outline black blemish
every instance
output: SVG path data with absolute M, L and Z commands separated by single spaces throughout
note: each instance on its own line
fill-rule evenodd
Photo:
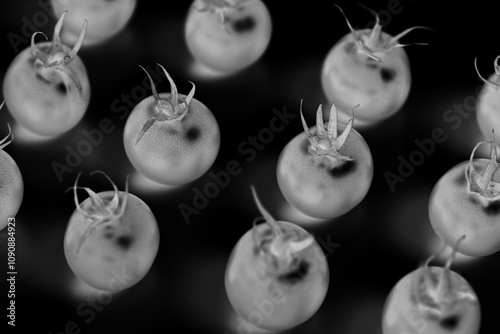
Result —
M 64 83 L 60 83 L 56 85 L 56 90 L 61 94 L 66 94 L 67 92 L 67 88 L 65 84 Z
M 345 44 L 344 49 L 346 53 L 350 54 L 355 52 L 356 45 L 352 42 L 349 42 Z
M 278 281 L 280 281 L 284 283 L 291 284 L 302 281 L 309 271 L 309 267 L 310 267 L 309 263 L 303 260 L 301 260 L 296 269 L 288 273 L 278 276 Z
M 484 208 L 484 212 L 489 215 L 498 215 L 500 212 L 500 201 L 492 201 L 494 202 L 490 202 L 486 208 Z
M 133 241 L 132 237 L 128 236 L 121 236 L 117 238 L 116 242 L 119 247 L 123 250 L 128 250 Z
M 449 316 L 445 318 L 440 321 L 440 325 L 445 329 L 450 330 L 450 331 L 455 329 L 456 328 L 457 328 L 459 320 L 459 317 L 455 315 L 451 316 Z
M 482 208 L 483 212 L 488 215 L 493 216 L 499 215 L 500 213 L 500 201 L 496 200 L 498 201 L 493 201 L 488 204 L 487 206 Z M 469 201 L 475 205 L 480 205 L 479 201 L 475 198 L 473 196 L 469 196 Z
M 330 176 L 333 178 L 339 178 L 344 177 L 349 174 L 353 172 L 356 168 L 357 163 L 353 160 L 349 161 L 345 161 L 344 163 L 337 167 L 333 168 L 329 171 Z
M 232 22 L 232 27 L 234 31 L 238 33 L 242 33 L 250 31 L 254 29 L 255 25 L 255 21 L 252 17 L 248 16 L 239 19 Z
M 199 138 L 200 134 L 200 130 L 199 129 L 195 127 L 192 127 L 188 129 L 186 133 L 186 139 L 191 142 L 195 141 Z
M 383 82 L 387 83 L 393 80 L 396 75 L 396 73 L 394 70 L 387 68 L 383 67 L 380 72 L 381 78 Z

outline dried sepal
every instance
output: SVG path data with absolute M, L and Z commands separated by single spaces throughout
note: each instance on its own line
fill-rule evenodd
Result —
M 436 253 L 432 255 L 418 271 L 416 277 L 412 281 L 412 295 L 416 302 L 421 314 L 430 319 L 439 320 L 449 315 L 459 303 L 468 302 L 477 303 L 477 298 L 469 286 L 454 280 L 450 268 L 454 260 L 459 244 L 467 237 L 463 234 L 456 242 L 451 254 L 446 263 L 445 267 L 440 270 L 440 275 L 436 275 L 436 272 L 428 265 L 435 257 L 446 249 L 446 245 Z
M 410 32 L 416 29 L 421 29 L 434 30 L 428 27 L 418 26 L 412 27 L 407 29 L 395 36 L 390 38 L 389 40 L 381 38 L 382 31 L 382 27 L 380 24 L 380 19 L 377 12 L 366 6 L 360 5 L 371 12 L 375 17 L 376 21 L 374 26 L 368 34 L 363 30 L 355 30 L 350 23 L 340 6 L 334 5 L 339 9 L 343 16 L 354 39 L 359 51 L 375 61 L 381 62 L 381 59 L 374 54 L 379 53 L 383 53 L 388 52 L 395 48 L 408 46 L 411 45 L 428 45 L 428 43 L 419 43 L 403 44 L 399 43 L 399 40 Z
M 128 197 L 128 176 L 127 176 L 125 193 L 120 206 L 120 192 L 108 175 L 101 171 L 95 171 L 90 174 L 93 175 L 97 173 L 104 175 L 109 180 L 113 187 L 114 191 L 113 197 L 110 201 L 106 201 L 103 199 L 91 189 L 87 187 L 82 187 L 78 186 L 78 181 L 81 175 L 81 171 L 76 177 L 74 186 L 67 190 L 73 189 L 74 195 L 74 201 L 78 212 L 83 215 L 88 222 L 88 224 L 85 230 L 78 240 L 74 256 L 77 257 L 83 244 L 89 235 L 98 227 L 113 223 L 122 217 L 126 208 Z M 85 190 L 89 196 L 90 203 L 91 204 L 84 208 L 79 203 L 77 192 L 78 189 Z
M 479 142 L 474 148 L 471 154 L 468 165 L 465 170 L 465 175 L 467 180 L 469 193 L 478 195 L 479 198 L 483 205 L 487 206 L 492 201 L 496 201 L 500 200 L 500 183 L 495 181 L 494 182 L 494 177 L 500 166 L 497 160 L 497 149 L 494 140 L 494 132 L 492 129 L 492 136 L 490 140 Z M 474 158 L 476 150 L 483 144 L 490 144 L 490 159 L 485 169 L 482 174 L 477 171 L 474 165 Z
M 175 122 L 181 121 L 187 114 L 189 110 L 189 105 L 194 97 L 195 91 L 195 85 L 191 81 L 192 87 L 188 95 L 184 98 L 182 103 L 179 103 L 179 94 L 175 83 L 167 71 L 161 64 L 157 63 L 157 64 L 164 72 L 170 84 L 171 89 L 170 100 L 162 99 L 158 93 L 152 78 L 145 68 L 139 65 L 141 68 L 148 76 L 156 105 L 156 114 L 146 121 L 136 140 L 135 145 L 137 145 L 144 135 L 151 127 L 156 122 L 170 121 Z
M 319 158 L 327 158 L 333 162 L 344 161 L 352 161 L 353 158 L 343 155 L 339 152 L 345 143 L 352 129 L 354 117 L 352 115 L 340 137 L 338 134 L 338 119 L 337 110 L 333 102 L 331 103 L 329 120 L 327 128 L 326 130 L 323 121 L 322 105 L 319 105 L 316 114 L 316 134 L 312 134 L 304 118 L 302 110 L 302 102 L 301 100 L 300 112 L 302 123 L 306 137 L 310 144 L 308 148 L 309 153 Z
M 297 264 L 295 260 L 300 252 L 302 252 L 313 244 L 314 240 L 310 235 L 304 238 L 299 235 L 297 231 L 291 230 L 284 231 L 275 219 L 268 212 L 261 203 L 255 189 L 252 185 L 251 188 L 254 200 L 265 222 L 272 233 L 259 233 L 258 228 L 254 220 L 254 226 L 252 229 L 252 238 L 255 246 L 260 250 L 260 254 L 263 258 L 265 263 L 264 273 L 265 277 L 274 278 L 284 273 L 289 272 L 294 269 Z
M 499 85 L 484 78 L 480 73 L 477 66 L 477 56 L 474 61 L 475 68 L 477 73 L 479 77 L 486 85 L 491 86 L 495 88 L 499 88 L 500 90 L 500 85 Z M 500 66 L 498 62 L 500 58 L 500 56 L 497 56 L 495 59 L 494 64 L 494 68 L 497 79 L 500 75 Z

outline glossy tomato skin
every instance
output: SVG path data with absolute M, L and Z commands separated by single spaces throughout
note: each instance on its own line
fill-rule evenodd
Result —
M 476 108 L 476 115 L 479 127 L 485 139 L 488 140 L 491 138 L 492 127 L 496 133 L 500 133 L 500 115 L 498 111 L 500 107 L 500 89 L 491 85 L 485 84 L 478 97 Z M 495 73 L 489 77 L 489 81 L 497 85 L 500 85 L 500 79 Z M 500 136 L 497 135 L 494 139 L 497 147 L 500 147 Z
M 331 218 L 339 216 L 349 211 L 361 202 L 369 190 L 373 176 L 373 162 L 370 150 L 365 140 L 356 130 L 352 129 L 339 153 L 355 160 L 344 162 L 336 168 L 332 169 L 321 163 L 317 162 L 312 154 L 308 152 L 309 143 L 304 133 L 299 134 L 287 144 L 280 154 L 277 167 L 277 176 L 278 184 L 283 195 L 292 206 L 307 215 L 317 218 Z M 345 124 L 338 124 L 338 133 L 342 133 L 345 128 Z M 316 135 L 316 125 L 311 128 L 311 134 Z
M 485 207 L 479 202 L 475 194 L 469 194 L 467 180 L 465 176 L 465 170 L 470 161 L 466 161 L 457 165 L 444 174 L 434 187 L 429 200 L 429 216 L 432 227 L 439 238 L 449 246 L 453 246 L 463 234 L 467 237 L 458 245 L 458 252 L 471 256 L 483 256 L 492 254 L 500 250 L 500 202 L 496 201 Z M 474 166 L 479 173 L 483 173 L 490 159 L 474 159 Z M 499 183 L 500 175 L 497 173 L 493 180 Z
M 91 45 L 100 43 L 110 38 L 122 30 L 130 19 L 135 9 L 137 0 L 122 0 L 118 1 L 98 0 L 51 0 L 54 15 L 59 18 L 63 12 L 68 11 L 65 21 L 65 25 L 61 37 L 66 43 L 70 43 L 76 39 L 81 29 L 81 23 L 85 18 L 89 23 L 86 36 L 83 45 Z
M 225 273 L 225 284 L 227 295 L 231 304 L 239 315 L 257 327 L 268 330 L 277 331 L 287 330 L 302 323 L 314 315 L 321 305 L 325 297 L 329 284 L 329 271 L 326 258 L 320 247 L 315 240 L 299 257 L 307 263 L 306 275 L 298 279 L 270 279 L 263 274 L 265 264 L 259 255 L 252 237 L 252 229 L 242 236 L 232 251 Z M 285 233 L 290 230 L 297 232 L 304 240 L 309 234 L 304 229 L 292 223 L 281 221 L 276 221 Z M 270 228 L 267 224 L 257 225 L 259 233 Z
M 0 230 L 6 227 L 9 219 L 15 217 L 21 205 L 24 192 L 24 185 L 22 176 L 19 168 L 11 156 L 1 149 L 0 150 L 0 172 L 1 170 L 0 179 Z
M 8 69 L 3 82 L 3 92 L 7 107 L 18 123 L 32 132 L 44 136 L 56 136 L 68 131 L 80 121 L 85 113 L 90 99 L 90 86 L 85 66 L 79 57 L 75 55 L 67 66 L 74 72 L 82 87 L 83 95 L 83 101 L 74 82 L 63 75 L 54 72 L 51 78 L 53 82 L 48 82 L 38 73 L 39 69 L 35 64 L 36 57 L 32 53 L 30 48 L 26 48 L 16 56 Z M 48 52 L 52 42 L 37 43 L 38 49 Z M 61 45 L 63 51 L 66 55 L 71 49 L 65 45 Z
M 349 33 L 338 42 L 334 46 L 329 52 L 323 64 L 321 77 L 323 90 L 328 100 L 335 101 L 336 106 L 345 113 L 355 105 L 360 104 L 356 111 L 356 119 L 364 123 L 375 123 L 392 115 L 400 109 L 408 97 L 411 85 L 411 76 L 408 58 L 403 48 L 397 48 L 384 52 L 374 52 L 375 56 L 379 58 L 381 62 L 376 61 L 359 51 L 353 34 Z M 393 37 L 381 31 L 380 40 L 388 40 Z M 366 35 L 372 30 L 365 30 Z
M 136 141 L 145 123 L 156 114 L 156 101 L 150 96 L 138 104 L 131 113 L 125 125 L 124 136 L 125 151 L 132 165 L 140 172 L 150 179 L 163 184 L 172 185 L 181 185 L 192 181 L 200 177 L 211 167 L 217 156 L 220 145 L 220 133 L 216 119 L 207 107 L 199 101 L 193 98 L 189 104 L 189 110 L 181 121 L 157 121 L 152 126 L 142 137 L 136 146 Z M 161 93 L 159 98 L 170 101 L 170 93 Z M 183 102 L 184 95 L 179 93 L 179 103 Z
M 138 283 L 148 273 L 155 259 L 159 246 L 159 230 L 155 217 L 147 205 L 139 198 L 129 192 L 125 210 L 121 218 L 112 220 L 110 224 L 96 227 L 84 241 L 78 254 L 75 256 L 80 239 L 89 225 L 90 220 L 79 211 L 75 210 L 68 223 L 64 239 L 64 251 L 67 262 L 76 276 L 89 285 L 100 290 L 114 292 L 128 288 Z M 108 202 L 115 196 L 115 191 L 106 191 L 96 194 L 102 199 Z M 91 204 L 89 197 L 80 204 L 83 209 L 89 208 Z M 119 192 L 120 203 L 122 202 L 125 192 Z
M 262 1 L 258 0 L 245 1 L 234 10 L 227 11 L 225 15 L 226 20 L 225 29 L 222 25 L 220 15 L 211 11 L 200 11 L 196 8 L 203 5 L 203 1 L 198 0 L 193 2 L 187 17 L 185 28 L 185 36 L 188 47 L 194 57 L 201 63 L 214 70 L 228 73 L 240 70 L 257 61 L 265 51 L 270 41 L 272 29 L 271 18 L 266 6 Z
M 413 334 L 475 334 L 479 333 L 481 313 L 477 297 L 467 281 L 457 273 L 450 271 L 450 278 L 454 286 L 460 287 L 475 297 L 476 302 L 468 301 L 464 301 L 457 303 L 453 310 L 447 315 L 440 319 L 430 317 L 423 313 L 412 293 L 415 281 L 419 279 L 420 268 L 403 277 L 394 287 L 387 298 L 384 309 L 382 323 L 383 334 L 400 334 L 404 333 Z M 441 278 L 443 268 L 439 267 L 429 267 L 435 279 Z

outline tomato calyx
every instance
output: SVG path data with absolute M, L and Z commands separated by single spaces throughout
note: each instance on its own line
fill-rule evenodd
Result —
M 317 110 L 316 117 L 316 133 L 312 134 L 304 118 L 302 111 L 302 100 L 301 102 L 300 111 L 302 123 L 306 137 L 310 144 L 308 146 L 308 152 L 314 156 L 318 160 L 332 164 L 338 164 L 339 162 L 352 161 L 353 158 L 343 155 L 339 151 L 343 146 L 352 129 L 353 118 L 352 116 L 341 135 L 338 135 L 338 119 L 336 107 L 333 102 L 331 103 L 329 120 L 326 130 L 323 121 L 322 105 L 320 104 Z M 358 104 L 353 109 L 359 106 Z
M 476 56 L 474 63 L 476 71 L 480 79 L 487 85 L 496 88 L 500 89 L 500 85 L 499 84 L 486 79 L 482 76 L 481 75 L 478 69 L 477 64 L 477 58 Z M 499 62 L 500 56 L 495 57 L 494 65 L 494 69 L 496 77 L 497 82 L 500 81 L 500 66 Z
M 78 241 L 75 253 L 75 257 L 77 257 L 83 244 L 87 238 L 97 227 L 114 224 L 121 218 L 125 211 L 128 197 L 128 175 L 126 183 L 125 194 L 120 205 L 119 190 L 108 175 L 101 171 L 97 170 L 89 174 L 92 176 L 97 173 L 104 175 L 111 183 L 114 189 L 114 195 L 112 199 L 108 201 L 103 199 L 91 189 L 87 187 L 81 187 L 77 186 L 78 181 L 81 174 L 80 172 L 75 181 L 75 185 L 67 190 L 73 189 L 74 193 L 74 200 L 78 211 L 90 221 L 86 229 Z M 84 208 L 79 204 L 77 193 L 77 189 L 82 189 L 86 191 L 90 197 L 91 204 L 88 207 Z
M 189 109 L 189 105 L 193 98 L 195 93 L 195 84 L 191 81 L 192 88 L 188 95 L 184 98 L 182 103 L 179 103 L 179 96 L 176 85 L 171 77 L 163 66 L 157 63 L 157 65 L 161 67 L 165 74 L 169 82 L 171 87 L 170 100 L 163 99 L 159 96 L 151 76 L 141 65 L 139 65 L 148 76 L 152 89 L 154 99 L 156 103 L 155 110 L 156 114 L 149 119 L 144 125 L 135 143 L 136 146 L 143 136 L 151 127 L 156 122 L 162 122 L 166 121 L 171 122 L 179 122 L 185 117 Z
M 446 249 L 446 245 L 439 251 L 431 256 L 422 267 L 418 271 L 416 280 L 413 281 L 413 287 L 412 294 L 422 314 L 431 319 L 440 320 L 450 315 L 455 309 L 458 304 L 468 301 L 474 303 L 478 301 L 470 287 L 465 284 L 456 284 L 452 277 L 450 268 L 453 262 L 459 243 L 467 237 L 464 234 L 457 242 L 445 266 L 439 275 L 429 267 L 429 263 L 440 253 Z
M 209 12 L 214 13 L 219 16 L 220 21 L 222 29 L 231 35 L 231 31 L 226 26 L 227 21 L 226 16 L 231 12 L 235 10 L 239 7 L 244 3 L 250 0 L 199 0 L 195 2 L 195 9 L 200 12 Z
M 34 66 L 40 76 L 45 80 L 51 83 L 56 83 L 60 82 L 62 77 L 64 82 L 66 78 L 73 82 L 78 91 L 81 103 L 85 106 L 85 100 L 81 83 L 76 74 L 69 65 L 76 56 L 83 43 L 87 28 L 87 20 L 85 20 L 81 31 L 74 47 L 67 52 L 62 48 L 65 47 L 60 38 L 60 33 L 64 19 L 68 11 L 64 11 L 56 24 L 52 42 L 48 50 L 43 50 L 39 48 L 35 42 L 35 37 L 39 34 L 44 36 L 48 41 L 48 37 L 42 32 L 36 32 L 32 35 L 31 42 L 31 54 L 35 57 Z
M 297 231 L 284 231 L 277 222 L 262 205 L 253 186 L 252 187 L 253 196 L 258 208 L 269 228 L 260 233 L 258 231 L 256 221 L 254 221 L 254 226 L 252 230 L 252 238 L 255 246 L 259 251 L 259 255 L 263 257 L 265 265 L 264 272 L 265 277 L 272 278 L 276 278 L 282 275 L 292 272 L 297 269 L 300 263 L 300 253 L 312 245 L 314 240 L 311 236 L 301 237 Z
M 476 196 L 484 206 L 488 206 L 491 202 L 500 200 L 500 183 L 493 180 L 495 174 L 500 167 L 497 161 L 497 152 L 496 145 L 494 141 L 494 132 L 492 129 L 492 136 L 490 141 L 485 141 L 478 143 L 472 151 L 469 163 L 465 170 L 465 174 L 468 184 L 468 190 L 469 194 Z M 475 152 L 482 144 L 490 144 L 490 159 L 483 173 L 480 174 L 473 165 Z
M 408 29 L 393 37 L 381 31 L 382 28 L 378 14 L 373 10 L 363 5 L 361 5 L 375 15 L 376 22 L 371 31 L 363 30 L 355 30 L 350 23 L 340 6 L 335 5 L 341 12 L 344 17 L 358 48 L 358 51 L 364 54 L 370 58 L 381 63 L 381 59 L 375 55 L 378 54 L 382 54 L 390 51 L 395 48 L 408 46 L 411 45 L 428 45 L 428 43 L 422 43 L 400 44 L 398 39 L 400 39 L 413 30 L 418 29 L 432 29 L 421 26 L 416 26 Z
M 7 124 L 9 131 L 8 135 L 2 139 L 0 141 L 0 150 L 2 150 L 12 142 L 14 138 L 14 136 L 13 134 L 9 123 L 7 123 Z M 5 102 L 4 100 L 0 106 L 0 110 L 1 110 Z M 9 138 L 10 136 L 10 140 L 8 140 Z

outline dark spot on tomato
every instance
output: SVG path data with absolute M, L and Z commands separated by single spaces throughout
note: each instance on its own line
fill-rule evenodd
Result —
M 488 215 L 495 216 L 499 214 L 500 214 L 500 201 L 496 200 L 498 201 L 493 201 L 488 204 L 487 206 L 482 208 L 484 213 Z M 481 203 L 473 196 L 469 196 L 469 201 L 475 205 L 481 205 Z
M 188 129 L 185 136 L 186 136 L 186 139 L 191 142 L 195 141 L 199 138 L 200 134 L 200 130 L 199 129 L 195 127 L 192 127 Z
M 440 325 L 445 329 L 451 331 L 457 328 L 459 321 L 459 316 L 455 315 L 451 315 L 453 316 L 448 316 L 442 319 L 441 318 Z
M 349 174 L 353 172 L 356 168 L 357 163 L 353 160 L 349 161 L 346 161 L 339 166 L 333 168 L 329 170 L 329 174 L 334 178 L 339 178 L 344 177 Z
M 240 33 L 244 33 L 253 30 L 256 24 L 255 20 L 251 17 L 247 16 L 240 19 L 232 21 L 232 27 L 235 32 Z
M 496 215 L 500 214 L 500 201 L 496 200 L 498 201 L 493 201 L 491 202 L 484 208 L 484 212 L 489 215 Z
M 62 83 L 57 84 L 56 87 L 57 92 L 64 95 L 67 93 L 67 88 L 65 84 L 61 82 Z
M 306 277 L 309 272 L 310 264 L 304 260 L 293 259 L 295 260 L 293 261 L 300 261 L 295 267 L 293 270 L 287 273 L 278 276 L 278 281 L 288 284 L 292 284 L 300 282 Z
M 395 77 L 396 75 L 396 71 L 393 70 L 385 67 L 383 67 L 380 72 L 381 78 L 383 82 L 388 83 L 392 81 Z
M 121 236 L 116 239 L 116 244 L 123 250 L 128 250 L 130 247 L 133 241 L 133 238 L 130 236 Z
M 355 53 L 356 46 L 355 43 L 351 42 L 347 42 L 349 43 L 346 43 L 344 47 L 344 51 L 349 54 L 351 54 Z

